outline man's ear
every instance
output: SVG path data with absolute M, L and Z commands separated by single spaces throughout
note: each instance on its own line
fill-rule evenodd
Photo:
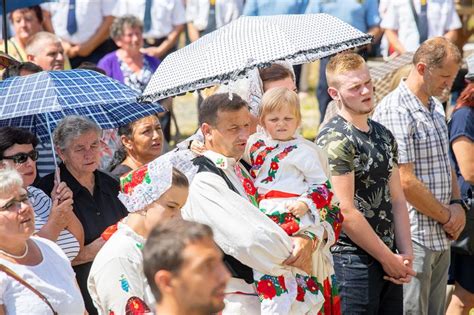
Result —
M 35 59 L 34 55 L 27 54 L 26 57 L 27 57 L 27 61 L 34 63 L 34 59 Z
M 328 93 L 331 97 L 333 99 L 336 101 L 339 101 L 340 97 L 339 99 L 339 93 L 337 89 L 333 87 L 328 87 Z
M 415 65 L 416 71 L 417 71 L 419 75 L 423 76 L 425 73 L 427 69 L 427 65 L 425 63 L 421 62 L 420 62 Z
M 206 138 L 210 136 L 211 136 L 211 132 L 212 126 L 207 123 L 202 123 L 201 127 L 201 131 L 204 137 Z
M 155 273 L 154 280 L 156 285 L 163 297 L 163 296 L 172 294 L 173 288 L 173 284 L 172 282 L 173 276 L 171 272 L 166 270 L 160 270 Z

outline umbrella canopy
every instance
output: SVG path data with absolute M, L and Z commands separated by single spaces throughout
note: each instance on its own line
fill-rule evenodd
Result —
M 347 49 L 371 43 L 372 37 L 359 31 L 348 24 L 332 16 L 325 14 L 306 14 L 304 15 L 244 16 L 203 37 L 191 44 L 169 55 L 159 66 L 145 90 L 141 100 L 148 101 L 154 101 L 186 92 L 232 81 L 245 76 L 248 71 L 256 67 L 264 67 L 277 60 L 285 60 L 293 64 L 299 64 L 313 61 Z
M 96 122 L 103 129 L 109 129 L 118 127 L 140 118 L 164 111 L 163 107 L 157 104 L 143 104 L 136 101 L 138 93 L 117 81 L 94 71 L 86 70 L 70 70 L 66 71 L 44 71 L 33 75 L 18 77 L 13 77 L 0 82 L 0 126 L 14 126 L 28 129 L 37 135 L 42 142 L 49 142 L 51 132 L 56 126 L 58 121 L 68 115 L 78 115 L 85 116 Z

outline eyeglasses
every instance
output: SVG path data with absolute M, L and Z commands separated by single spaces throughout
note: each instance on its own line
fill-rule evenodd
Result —
M 22 152 L 11 156 L 5 156 L 1 159 L 7 159 L 14 160 L 12 161 L 16 164 L 22 164 L 27 162 L 29 156 L 33 162 L 38 160 L 38 152 L 37 150 L 33 150 L 27 153 Z
M 20 209 L 22 204 L 26 204 L 30 205 L 30 200 L 27 194 L 20 199 L 21 200 L 13 199 L 8 202 L 3 206 L 0 207 L 0 211 L 10 211 L 8 212 L 18 211 L 18 209 Z

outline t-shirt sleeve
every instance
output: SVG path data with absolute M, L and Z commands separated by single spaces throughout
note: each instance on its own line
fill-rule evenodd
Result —
M 116 1 L 112 0 L 102 0 L 102 15 L 105 16 L 113 16 L 115 13 L 116 15 L 115 5 L 116 7 Z M 117 3 L 119 2 L 118 0 Z
M 467 107 L 466 108 L 462 108 L 458 110 L 453 113 L 452 118 L 449 125 L 450 127 L 450 144 L 459 137 L 464 136 L 468 138 L 472 141 L 474 141 L 474 110 Z
M 394 1 L 389 1 L 389 3 L 386 12 L 384 13 L 382 21 L 380 26 L 385 29 L 398 30 L 399 28 L 399 20 L 397 8 L 394 4 Z
M 352 142 L 343 134 L 333 129 L 334 130 L 329 130 L 318 139 L 318 145 L 324 148 L 328 155 L 329 163 L 332 175 L 334 176 L 343 175 L 354 171 L 354 162 L 355 149 Z
M 462 23 L 454 5 L 454 1 L 449 1 L 450 6 L 448 10 L 448 15 L 449 15 L 446 20 L 446 22 L 444 26 L 444 31 L 447 32 L 453 30 L 458 29 L 462 27 Z
M 186 23 L 186 16 L 184 7 L 182 1 L 178 0 L 176 2 L 175 0 L 175 5 L 173 9 L 173 24 L 174 26 L 184 24 Z

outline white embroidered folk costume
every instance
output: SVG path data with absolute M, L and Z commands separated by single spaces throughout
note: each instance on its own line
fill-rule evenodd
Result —
M 251 136 L 248 140 L 244 159 L 251 164 L 250 174 L 254 179 L 260 211 L 268 216 L 289 235 L 307 235 L 319 241 L 318 246 L 313 255 L 313 272 L 309 275 L 293 267 L 292 274 L 281 277 L 277 277 L 254 270 L 254 277 L 257 284 L 257 291 L 262 302 L 262 314 L 300 314 L 313 313 L 320 310 L 324 301 L 323 293 L 325 280 L 331 284 L 331 277 L 334 273 L 332 259 L 329 248 L 335 241 L 334 225 L 340 225 L 339 209 L 335 202 L 328 177 L 329 172 L 327 161 L 321 154 L 316 145 L 298 135 L 293 140 L 285 141 L 272 140 L 263 130 Z M 297 201 L 302 201 L 308 206 L 309 210 L 303 217 L 297 218 L 287 210 L 287 205 Z M 295 281 L 297 285 L 297 295 L 293 295 L 288 289 L 288 285 Z M 327 234 L 327 240 L 323 241 L 324 230 Z
M 253 281 L 252 269 L 257 270 L 262 273 L 278 276 L 292 272 L 289 267 L 282 264 L 290 255 L 292 251 L 292 240 L 281 228 L 276 225 L 251 202 L 252 195 L 255 191 L 249 174 L 240 163 L 233 159 L 211 151 L 206 151 L 203 156 L 194 160 L 195 164 L 200 167 L 191 184 L 187 203 L 182 210 L 183 219 L 207 224 L 213 229 L 215 241 L 225 254 L 238 261 L 237 263 L 225 259 L 226 264 L 229 268 L 233 276 L 227 285 L 225 301 L 226 306 L 222 314 L 260 314 L 260 304 Z M 250 274 L 246 272 L 247 268 Z
M 144 314 L 152 311 L 155 305 L 155 300 L 143 271 L 143 256 L 142 251 L 145 241 L 144 237 L 135 232 L 127 223 L 128 217 L 117 224 L 117 229 L 101 249 L 94 260 L 88 280 L 88 289 L 99 314 Z M 172 184 L 172 171 L 173 167 L 192 177 L 192 169 L 180 169 L 181 163 L 179 156 L 174 154 L 165 154 L 151 162 L 121 177 L 121 190 L 119 198 L 130 213 L 144 210 L 170 188 Z

